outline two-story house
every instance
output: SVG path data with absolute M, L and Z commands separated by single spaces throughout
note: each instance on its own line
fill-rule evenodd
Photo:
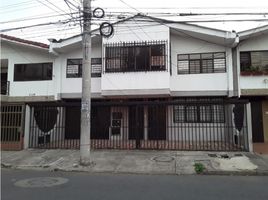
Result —
M 240 41 L 237 47 L 237 54 L 238 58 L 237 60 L 239 68 L 238 84 L 241 98 L 249 99 L 251 104 L 252 124 L 254 150 L 258 152 L 268 153 L 268 25 L 256 28 L 238 33 Z
M 248 124 L 248 107 L 244 101 L 232 100 L 239 96 L 237 81 L 238 71 L 233 67 L 234 59 L 234 49 L 238 45 L 239 39 L 236 33 L 225 31 L 178 22 L 164 20 L 141 15 L 136 16 L 114 23 L 114 33 L 111 38 L 102 38 L 97 30 L 92 31 L 91 90 L 92 99 L 91 132 L 92 145 L 96 148 L 125 148 L 205 150 L 249 150 L 250 132 Z M 26 147 L 68 148 L 79 147 L 80 129 L 80 104 L 82 88 L 82 37 L 80 35 L 57 41 L 52 39 L 48 51 L 44 52 L 42 59 L 15 62 L 8 65 L 8 80 L 10 84 L 9 102 L 12 98 L 23 97 L 29 104 L 26 109 L 24 140 Z M 42 69 L 42 79 L 35 78 L 36 72 L 30 80 L 26 72 L 30 73 L 37 68 Z M 51 101 L 58 104 L 39 103 Z

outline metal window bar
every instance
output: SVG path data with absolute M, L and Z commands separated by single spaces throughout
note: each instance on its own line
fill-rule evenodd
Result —
M 168 70 L 167 67 L 167 57 L 166 59 L 167 53 L 166 51 L 167 47 L 167 41 L 148 41 L 144 42 L 123 42 L 117 43 L 105 44 L 105 73 L 125 72 L 148 71 L 164 71 Z M 156 50 L 158 49 L 160 55 L 154 55 Z

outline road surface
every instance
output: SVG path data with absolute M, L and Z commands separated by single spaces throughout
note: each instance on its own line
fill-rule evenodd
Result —
M 155 175 L 138 175 L 116 174 L 91 174 L 87 173 L 36 171 L 32 170 L 23 170 L 1 169 L 1 199 L 4 200 L 69 200 L 103 200 L 101 199 L 110 200 L 158 200 L 163 199 L 167 200 L 171 199 L 178 200 L 184 199 L 191 200 L 217 200 L 226 199 L 245 200 L 249 199 L 254 200 L 268 200 L 268 176 L 264 177 L 258 176 L 185 176 Z

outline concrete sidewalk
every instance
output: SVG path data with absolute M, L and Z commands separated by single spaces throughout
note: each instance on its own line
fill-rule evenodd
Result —
M 201 163 L 205 168 L 202 174 L 211 174 L 256 175 L 268 175 L 268 155 L 267 157 L 245 152 L 200 152 L 194 151 L 190 152 L 180 151 L 149 151 L 133 150 L 129 151 L 125 150 L 98 150 L 92 151 L 92 158 L 93 164 L 87 167 L 79 165 L 79 150 L 38 150 L 28 149 L 30 150 L 16 151 L 2 151 L 1 162 L 1 167 L 4 167 L 20 169 L 40 169 L 51 170 L 74 171 L 83 171 L 95 173 L 126 173 L 149 174 L 195 174 L 194 163 Z

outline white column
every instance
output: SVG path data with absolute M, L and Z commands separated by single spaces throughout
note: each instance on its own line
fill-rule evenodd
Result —
M 30 106 L 28 105 L 26 105 L 25 110 L 25 114 L 24 129 L 24 149 L 28 149 L 29 148 L 29 144 L 30 130 Z
M 251 111 L 251 105 L 249 102 L 246 106 L 247 118 L 247 124 L 248 140 L 248 148 L 249 152 L 253 152 L 253 147 L 252 132 L 252 126 Z

